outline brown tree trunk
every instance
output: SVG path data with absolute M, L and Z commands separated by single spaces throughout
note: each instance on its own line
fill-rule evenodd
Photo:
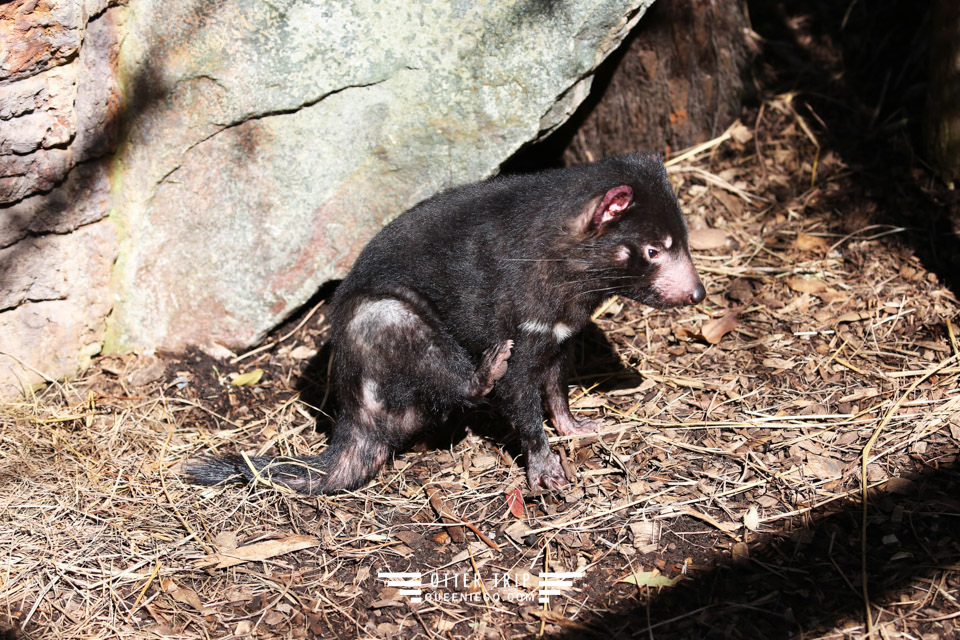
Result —
M 597 75 L 592 98 L 570 126 L 576 130 L 563 153 L 564 164 L 575 164 L 630 151 L 668 151 L 683 148 L 718 135 L 739 116 L 745 89 L 744 77 L 754 54 L 746 8 L 740 0 L 657 0 L 619 51 Z
M 925 117 L 925 132 L 931 163 L 942 178 L 951 185 L 960 178 L 960 4 L 955 0 L 934 0 L 931 9 L 929 56 L 928 99 Z

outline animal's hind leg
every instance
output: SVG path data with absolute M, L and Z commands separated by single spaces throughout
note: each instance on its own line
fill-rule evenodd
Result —
M 428 425 L 443 419 L 454 405 L 474 402 L 490 392 L 495 382 L 505 374 L 513 342 L 507 340 L 487 350 L 476 368 L 465 350 L 444 330 L 428 305 L 413 292 L 405 291 L 399 297 L 361 296 L 342 302 L 341 327 L 334 352 L 334 380 L 342 410 L 328 447 L 320 456 L 243 458 L 236 456 L 197 460 L 186 468 L 187 475 L 200 484 L 214 484 L 234 478 L 250 480 L 260 475 L 304 493 L 330 493 L 358 488 L 375 476 L 391 453 L 403 447 Z
M 306 493 L 333 493 L 338 491 L 355 489 L 364 485 L 375 476 L 392 452 L 392 447 L 386 442 L 373 437 L 371 433 L 359 426 L 349 422 L 350 417 L 344 415 L 337 424 L 331 438 L 331 442 L 322 457 L 322 475 L 314 474 L 307 478 L 301 478 L 301 484 L 285 481 L 291 488 Z
M 508 340 L 493 346 L 484 353 L 479 364 L 475 366 L 466 350 L 446 331 L 428 303 L 414 292 L 405 290 L 396 297 L 369 298 L 356 302 L 337 346 L 335 363 L 341 402 L 346 408 L 354 405 L 361 423 L 376 421 L 373 414 L 392 417 L 392 423 L 403 422 L 406 429 L 414 426 L 408 410 L 440 417 L 453 406 L 474 403 L 490 392 L 494 384 L 505 374 L 513 343 Z
M 476 367 L 466 351 L 445 331 L 427 303 L 412 292 L 404 291 L 401 297 L 366 297 L 350 300 L 334 352 L 335 383 L 342 410 L 328 449 L 324 454 L 324 477 L 306 477 L 301 486 L 289 485 L 304 492 L 329 492 L 360 487 L 376 474 L 390 454 L 406 446 L 429 426 L 443 420 L 454 406 L 475 403 L 491 390 L 495 382 L 504 375 L 513 342 L 506 341 L 488 350 Z

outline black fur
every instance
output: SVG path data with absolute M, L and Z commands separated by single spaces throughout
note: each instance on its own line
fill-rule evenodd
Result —
M 627 155 L 577 167 L 530 175 L 506 176 L 446 191 L 421 203 L 391 222 L 367 245 L 334 296 L 332 318 L 334 354 L 333 384 L 343 408 L 328 448 L 320 456 L 299 458 L 249 458 L 262 475 L 306 493 L 328 493 L 360 487 L 374 476 L 387 458 L 432 425 L 442 424 L 453 407 L 473 405 L 488 394 L 521 435 L 530 487 L 555 489 L 567 483 L 558 461 L 548 446 L 542 423 L 544 403 L 559 433 L 583 433 L 593 426 L 578 422 L 568 411 L 564 343 L 587 324 L 592 309 L 615 293 L 658 308 L 699 302 L 705 294 L 688 253 L 686 225 L 662 164 L 657 156 Z M 185 469 L 191 481 L 211 485 L 231 478 L 251 480 L 255 475 L 242 457 L 191 460 Z

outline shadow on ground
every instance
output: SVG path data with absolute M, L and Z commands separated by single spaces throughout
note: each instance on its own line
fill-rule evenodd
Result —
M 754 28 L 763 39 L 761 56 L 755 69 L 762 97 L 793 93 L 797 111 L 813 129 L 823 149 L 836 152 L 848 169 L 855 186 L 853 192 L 826 194 L 826 204 L 842 220 L 907 227 L 908 232 L 898 237 L 956 294 L 960 294 L 960 198 L 934 177 L 924 159 L 922 131 L 926 93 L 927 43 L 929 32 L 927 2 L 868 0 L 861 2 L 833 2 L 829 0 L 785 0 L 778 2 L 750 1 L 749 6 Z
M 778 640 L 807 637 L 839 627 L 849 630 L 855 638 L 864 636 L 864 608 L 861 585 L 861 506 L 853 502 L 820 513 L 795 516 L 793 532 L 751 545 L 749 559 L 694 575 L 688 580 L 658 594 L 638 593 L 635 604 L 588 621 L 605 637 L 630 637 L 666 639 L 732 638 Z M 875 620 L 881 604 L 913 583 L 930 599 L 918 599 L 910 608 L 917 611 L 915 627 L 938 638 L 956 638 L 956 606 L 941 599 L 949 619 L 930 614 L 937 599 L 936 572 L 960 564 L 960 503 L 953 497 L 960 493 L 960 474 L 955 466 L 933 469 L 909 482 L 900 480 L 895 492 L 872 491 L 869 503 L 869 524 L 866 537 L 868 586 Z M 558 634 L 557 639 L 582 637 L 583 631 Z
M 791 92 L 796 110 L 812 128 L 824 152 L 837 153 L 854 181 L 851 191 L 820 195 L 844 227 L 884 224 L 908 229 L 897 237 L 953 292 L 960 295 L 960 198 L 935 178 L 923 159 L 921 132 L 925 94 L 927 3 L 875 0 L 836 3 L 830 0 L 749 1 L 753 29 L 762 37 L 762 51 L 754 69 L 760 101 Z M 861 638 L 866 632 L 861 570 L 861 505 L 854 501 L 795 516 L 787 533 L 750 541 L 749 558 L 692 575 L 690 579 L 657 594 L 639 589 L 635 603 L 587 620 L 600 636 L 652 638 L 764 638 L 770 640 L 806 637 L 840 627 Z M 913 627 L 938 638 L 958 638 L 956 606 L 948 602 L 941 617 L 924 608 L 937 601 L 935 575 L 960 563 L 960 501 L 960 473 L 955 465 L 927 469 L 922 475 L 903 482 L 895 492 L 875 491 L 869 501 L 865 567 L 874 619 L 890 620 L 880 609 L 912 585 L 929 596 L 896 608 L 915 612 Z M 582 629 L 556 635 L 560 638 L 583 637 Z

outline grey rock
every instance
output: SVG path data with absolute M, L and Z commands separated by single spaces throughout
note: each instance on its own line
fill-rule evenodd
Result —
M 117 273 L 118 296 L 111 332 L 111 347 L 180 348 L 190 344 L 251 345 L 300 305 L 325 281 L 344 275 L 363 244 L 388 220 L 442 188 L 487 177 L 520 146 L 558 126 L 587 95 L 593 70 L 640 18 L 649 0 L 434 2 L 382 4 L 340 0 L 174 4 L 152 0 L 131 1 L 119 63 L 132 114 L 119 156 L 123 189 L 114 195 L 113 212 L 125 231 Z
M 209 0 L 16 0 L 0 4 L 0 397 L 48 379 L 70 377 L 103 348 L 205 347 L 250 345 L 309 298 L 324 281 L 344 275 L 367 240 L 388 220 L 442 188 L 487 177 L 519 147 L 559 126 L 588 94 L 593 70 L 629 31 L 652 0 L 529 0 L 464 2 L 440 0 L 383 5 L 362 0 L 238 0 L 226 3 Z

